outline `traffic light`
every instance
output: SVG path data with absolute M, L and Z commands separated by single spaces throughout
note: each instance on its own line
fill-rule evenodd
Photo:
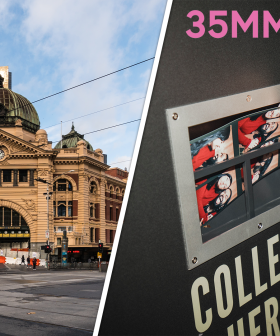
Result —
M 101 252 L 102 254 L 103 250 L 103 243 L 99 243 L 98 246 L 98 252 Z
M 45 253 L 51 253 L 52 249 L 51 250 L 50 245 L 46 245 L 45 248 Z

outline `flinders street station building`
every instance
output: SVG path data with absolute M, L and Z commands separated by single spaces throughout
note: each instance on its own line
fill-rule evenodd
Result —
M 1 255 L 12 256 L 16 250 L 19 255 L 23 254 L 32 256 L 36 252 L 37 257 L 46 258 L 41 246 L 46 245 L 46 233 L 49 225 L 49 239 L 53 254 L 60 256 L 63 231 L 67 231 L 68 245 L 68 261 L 73 257 L 78 261 L 85 261 L 97 255 L 99 241 L 103 243 L 104 248 L 103 259 L 108 261 L 114 238 L 128 175 L 128 171 L 117 168 L 110 168 L 107 164 L 107 157 L 100 148 L 96 149 L 79 134 L 73 124 L 68 134 L 62 136 L 62 140 L 53 147 L 46 131 L 40 128 L 40 121 L 35 108 L 24 96 L 11 91 L 11 75 L 6 67 L 0 67 L 0 247 Z M 51 195 L 48 201 L 46 196 L 47 184 Z M 37 181 L 38 177 L 50 183 L 48 184 Z

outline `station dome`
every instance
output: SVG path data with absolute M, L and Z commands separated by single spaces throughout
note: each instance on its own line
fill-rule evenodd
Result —
M 7 88 L 4 88 L 3 85 L 4 78 L 0 74 L 0 127 L 3 126 L 9 127 L 10 126 L 15 126 L 16 120 L 21 119 L 23 128 L 35 134 L 40 127 L 39 117 L 36 110 L 30 101 L 22 95 L 18 94 Z
M 85 142 L 87 149 L 93 151 L 93 148 L 89 142 L 84 139 L 84 135 L 80 134 L 75 130 L 73 122 L 72 124 L 71 131 L 67 134 L 62 136 L 62 144 L 61 146 L 61 141 L 58 142 L 55 147 L 56 149 L 63 148 L 72 148 L 77 146 L 78 142 L 82 140 L 83 141 Z

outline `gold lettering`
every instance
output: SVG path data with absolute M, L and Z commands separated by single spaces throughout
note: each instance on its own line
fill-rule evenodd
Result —
M 267 283 L 261 285 L 260 279 L 259 262 L 258 257 L 258 253 L 257 246 L 255 246 L 252 250 L 253 271 L 254 273 L 255 292 L 256 296 L 257 296 L 263 292 L 268 289 Z
M 267 336 L 273 336 L 275 333 L 275 336 L 279 336 L 280 334 L 279 326 L 278 323 L 277 319 L 278 313 L 278 302 L 276 298 L 275 297 L 271 297 L 271 298 L 264 302 L 265 311 L 266 323 L 267 332 Z M 273 314 L 271 317 L 271 311 L 270 307 L 272 306 L 273 308 Z M 272 329 L 274 329 L 274 333 L 273 335 Z
M 245 296 L 244 288 L 243 275 L 242 268 L 241 257 L 239 256 L 235 258 L 235 263 L 237 279 L 238 294 L 239 300 L 239 305 L 240 307 L 245 304 L 249 301 L 252 300 L 252 293 L 249 294 Z
M 216 300 L 218 313 L 221 318 L 225 318 L 226 317 L 231 313 L 233 306 L 232 284 L 231 283 L 230 268 L 226 265 L 220 265 L 222 266 L 218 267 L 215 273 L 214 278 L 214 283 L 216 296 Z M 224 307 L 223 302 L 222 290 L 221 281 L 221 274 L 224 274 L 224 279 L 226 295 L 227 308 Z
M 255 316 L 259 314 L 261 310 L 259 305 L 258 307 L 253 310 L 248 314 L 249 320 L 250 336 L 256 336 L 260 334 L 260 326 L 256 326 L 255 323 Z
M 279 236 L 278 234 L 267 240 L 268 250 L 269 263 L 270 277 L 271 286 L 272 286 L 278 282 L 280 281 L 280 274 L 275 275 L 275 267 L 274 265 L 279 261 L 279 257 L 278 254 L 274 255 L 273 246 L 273 245 L 279 241 Z
M 197 279 L 196 279 L 193 284 L 191 290 L 192 303 L 193 307 L 194 316 L 195 324 L 197 331 L 201 333 L 206 331 L 210 326 L 211 325 L 213 316 L 212 315 L 212 310 L 211 308 L 209 309 L 205 312 L 206 316 L 206 321 L 207 322 L 203 323 L 202 318 L 200 300 L 199 296 L 198 289 L 201 285 L 203 291 L 203 295 L 209 293 L 209 285 L 208 281 L 205 277 L 201 277 Z

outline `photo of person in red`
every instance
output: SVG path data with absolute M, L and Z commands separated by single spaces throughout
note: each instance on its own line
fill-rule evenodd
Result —
M 200 221 L 200 225 L 202 225 L 207 221 L 214 217 L 216 215 L 230 202 L 232 194 L 232 190 L 230 188 L 221 192 L 214 200 L 210 201 L 207 205 L 203 207 L 204 212 L 203 216 Z
M 202 225 L 220 211 L 223 207 L 229 203 L 231 196 L 231 191 L 224 192 L 219 199 L 220 194 L 225 191 L 231 186 L 232 182 L 232 178 L 231 174 L 227 173 L 223 173 L 218 175 L 211 181 L 206 184 L 207 180 L 203 180 L 197 183 L 197 188 L 196 192 L 198 205 L 198 209 L 200 221 L 201 226 Z
M 274 151 L 273 153 L 269 153 L 260 157 L 251 160 L 251 172 L 252 184 L 253 184 L 259 180 L 266 174 L 272 170 L 278 167 L 278 151 Z M 273 144 L 278 142 L 278 138 L 269 141 L 265 143 L 261 146 L 261 148 L 266 147 Z M 244 180 L 244 175 L 243 168 L 241 168 L 241 173 L 242 183 Z M 244 191 L 244 184 L 244 182 L 243 186 L 242 187 Z
M 262 142 L 263 142 L 273 134 L 277 130 L 279 125 L 280 109 L 272 110 L 264 113 L 251 116 L 238 121 L 238 138 L 239 144 L 245 147 L 244 153 L 252 149 L 257 146 Z M 250 136 L 247 135 L 254 135 Z
M 229 155 L 225 152 L 225 148 L 224 143 L 229 138 L 231 130 L 230 126 L 222 130 L 220 130 L 203 138 L 203 139 L 196 141 L 191 144 L 191 150 L 193 169 L 194 171 L 200 168 L 220 162 L 224 161 L 229 159 Z
M 263 177 L 264 173 L 265 174 L 269 167 L 271 163 L 273 158 L 273 154 L 271 153 L 270 153 L 265 155 L 261 158 L 262 159 L 257 161 L 252 168 L 252 184 L 253 184 Z

